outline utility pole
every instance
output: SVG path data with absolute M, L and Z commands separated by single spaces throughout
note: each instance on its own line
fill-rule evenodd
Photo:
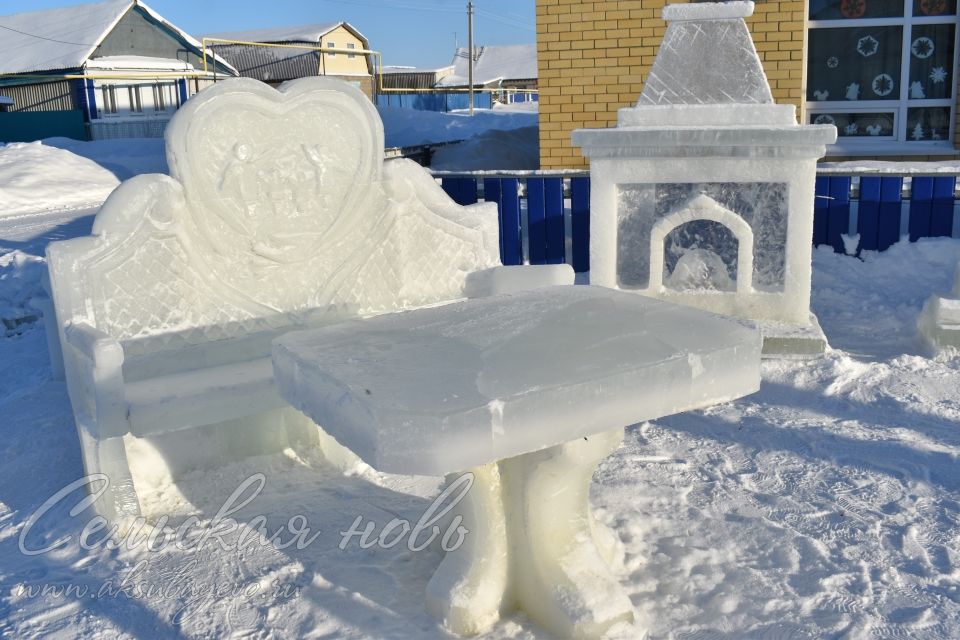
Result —
M 469 0 L 467 4 L 468 28 L 468 83 L 469 105 L 469 113 L 472 117 L 474 113 L 474 85 L 473 74 L 474 68 L 473 23 L 473 10 L 474 8 L 472 0 Z

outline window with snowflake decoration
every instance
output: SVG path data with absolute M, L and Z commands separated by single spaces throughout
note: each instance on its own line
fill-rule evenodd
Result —
M 848 140 L 855 139 L 867 144 L 882 140 L 908 144 L 947 145 L 951 144 L 956 82 L 954 67 L 957 34 L 956 21 L 958 0 L 810 0 L 809 5 L 809 32 L 807 62 L 807 109 L 809 122 L 831 121 L 837 125 L 839 136 Z

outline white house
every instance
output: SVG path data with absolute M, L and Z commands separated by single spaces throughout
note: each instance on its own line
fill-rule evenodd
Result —
M 0 17 L 0 96 L 12 101 L 0 122 L 0 142 L 65 134 L 77 138 L 160 137 L 173 112 L 188 98 L 218 77 L 237 76 L 236 70 L 221 58 L 208 57 L 208 71 L 204 71 L 202 44 L 139 0 L 111 0 L 104 2 Z

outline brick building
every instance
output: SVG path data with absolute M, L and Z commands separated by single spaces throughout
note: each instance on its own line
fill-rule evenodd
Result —
M 753 15 L 747 21 L 776 102 L 796 104 L 801 122 L 835 123 L 840 133 L 839 142 L 828 150 L 828 158 L 939 159 L 960 157 L 960 139 L 957 135 L 956 0 L 778 0 L 757 2 Z M 569 140 L 573 129 L 614 126 L 617 109 L 633 104 L 639 95 L 667 25 L 659 17 L 666 0 L 536 0 L 540 103 L 540 144 L 542 169 L 586 167 L 586 161 Z

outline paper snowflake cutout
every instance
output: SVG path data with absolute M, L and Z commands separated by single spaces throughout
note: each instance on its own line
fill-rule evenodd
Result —
M 826 63 L 827 67 L 832 69 L 839 67 L 839 60 L 836 56 L 832 56 L 827 59 Z
M 912 42 L 911 47 L 912 54 L 919 59 L 925 59 L 930 57 L 935 51 L 935 46 L 933 41 L 927 37 L 923 36 L 917 38 Z
M 875 77 L 872 82 L 872 89 L 875 94 L 879 96 L 885 96 L 891 93 L 894 87 L 894 82 L 892 77 L 888 74 L 880 74 Z
M 868 35 L 858 39 L 857 50 L 862 56 L 867 57 L 871 56 L 877 52 L 879 45 L 878 41 L 873 36 Z
M 826 124 L 835 125 L 835 119 L 831 115 L 827 114 L 818 114 L 814 119 L 813 124 Z
M 947 76 L 947 72 L 941 65 L 932 69 L 929 75 L 930 80 L 934 83 L 943 83 Z
M 851 123 L 844 127 L 844 133 L 847 135 L 854 135 L 858 133 L 858 124 L 855 122 Z

